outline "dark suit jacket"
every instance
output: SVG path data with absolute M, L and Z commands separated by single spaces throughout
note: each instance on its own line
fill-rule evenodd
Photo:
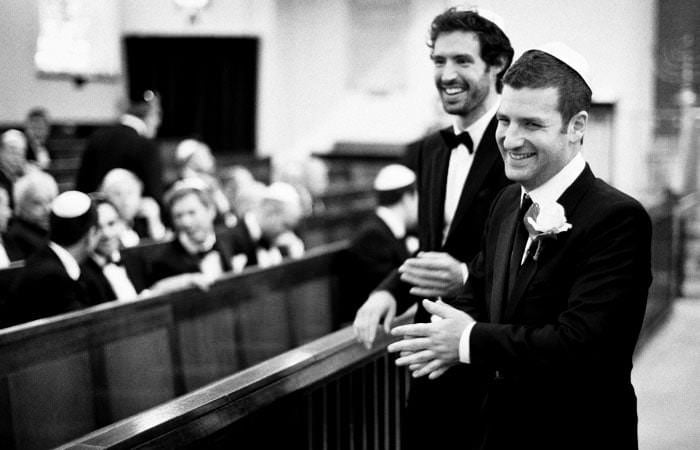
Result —
M 483 448 L 607 448 L 622 449 L 637 448 L 636 398 L 630 380 L 633 352 L 642 323 L 651 276 L 650 261 L 651 224 L 647 213 L 638 202 L 597 179 L 588 167 L 559 199 L 572 229 L 544 242 L 537 262 L 529 257 L 520 269 L 512 293 L 507 294 L 507 268 L 520 196 L 520 186 L 508 187 L 496 201 L 489 219 L 482 252 L 474 262 L 464 294 L 456 300 L 460 307 L 482 319 L 473 327 L 470 338 L 471 366 L 498 371 L 487 391 L 483 415 L 485 422 Z
M 102 268 L 93 258 L 89 257 L 81 264 L 81 276 L 80 280 L 86 291 L 89 304 L 92 305 L 115 300 L 116 295 L 111 285 L 103 273 Z M 122 253 L 121 256 L 128 278 L 132 283 L 137 293 L 146 288 L 145 269 L 143 262 L 136 253 Z
M 404 163 L 416 173 L 419 198 L 418 215 L 418 229 L 421 251 L 445 251 L 458 260 L 467 263 L 479 252 L 480 240 L 491 203 L 501 189 L 511 182 L 505 176 L 503 163 L 495 139 L 496 122 L 495 117 L 489 124 L 477 149 L 472 166 L 466 180 L 445 244 L 442 246 L 442 234 L 444 226 L 444 207 L 448 167 L 451 151 L 445 143 L 444 134 L 450 132 L 451 128 L 444 129 L 410 145 L 408 149 Z M 381 288 L 388 289 L 398 301 L 400 309 L 406 309 L 419 299 L 407 293 L 411 286 L 400 281 L 399 274 L 395 272 L 381 284 Z M 417 322 L 426 322 L 430 319 L 420 304 L 415 320 Z
M 152 197 L 160 202 L 162 198 L 163 190 L 162 180 L 163 172 L 161 157 L 158 148 L 152 140 L 139 135 L 133 128 L 119 124 L 99 130 L 89 139 L 82 157 L 76 180 L 76 189 L 85 192 L 92 192 L 97 190 L 105 174 L 115 168 L 122 168 L 132 171 L 144 184 L 143 195 Z
M 340 275 L 341 291 L 343 298 L 340 310 L 340 323 L 352 321 L 357 310 L 367 298 L 371 291 L 393 270 L 400 266 L 409 255 L 406 245 L 406 240 L 396 238 L 385 222 L 378 216 L 374 214 L 365 222 L 352 240 L 347 252 L 343 255 Z
M 200 272 L 199 264 L 200 260 L 197 255 L 193 255 L 187 252 L 187 251 L 176 237 L 161 249 L 150 264 L 150 273 L 147 278 L 148 286 L 162 279 L 172 276 L 187 273 L 193 273 Z M 213 248 L 219 252 L 224 272 L 232 270 L 231 263 L 231 259 L 234 254 L 234 244 L 230 233 L 217 234 L 216 242 Z
M 13 217 L 10 221 L 6 234 L 4 238 L 8 246 L 13 248 L 13 252 L 17 259 L 26 259 L 48 243 L 48 231 L 35 224 L 18 217 Z
M 46 245 L 28 259 L 25 267 L 21 269 L 11 288 L 12 296 L 8 304 L 8 315 L 12 323 L 21 323 L 41 318 L 60 314 L 88 306 L 84 290 L 79 282 L 71 279 L 68 275 L 57 255 Z
M 418 229 L 421 251 L 445 251 L 460 261 L 467 263 L 478 253 L 484 227 L 492 202 L 497 195 L 510 181 L 505 177 L 504 166 L 495 138 L 497 122 L 494 117 L 489 124 L 476 151 L 474 160 L 464 185 L 459 202 L 444 245 L 442 239 L 447 175 L 451 150 L 445 143 L 445 135 L 452 130 L 448 128 L 432 134 L 410 146 L 407 152 L 405 164 L 416 172 L 419 199 L 418 214 Z M 481 386 L 486 382 L 484 373 L 464 365 L 459 365 L 450 369 L 437 380 L 418 379 L 412 380 L 405 431 L 409 434 L 404 439 L 410 449 L 436 448 L 447 449 L 462 448 L 468 445 L 467 439 L 471 437 L 468 424 L 473 423 L 479 412 L 481 397 Z M 410 286 L 400 280 L 398 272 L 394 271 L 379 287 L 390 290 L 397 300 L 399 312 L 418 300 L 418 309 L 415 316 L 415 322 L 429 322 L 429 316 L 417 298 L 408 293 Z

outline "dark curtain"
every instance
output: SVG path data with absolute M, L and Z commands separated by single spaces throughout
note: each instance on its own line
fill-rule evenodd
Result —
M 158 133 L 159 138 L 171 138 L 196 137 L 202 139 L 217 153 L 253 153 L 255 146 L 255 131 L 258 40 L 254 38 L 183 37 L 125 37 L 126 63 L 130 98 L 138 98 L 145 90 L 150 89 L 160 93 L 163 113 L 162 125 Z

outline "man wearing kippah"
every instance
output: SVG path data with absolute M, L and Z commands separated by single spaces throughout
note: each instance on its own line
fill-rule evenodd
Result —
M 404 165 L 392 164 L 381 169 L 375 179 L 373 188 L 378 205 L 374 213 L 362 226 L 352 240 L 343 260 L 344 268 L 340 271 L 341 290 L 343 298 L 340 308 L 340 322 L 352 321 L 358 308 L 377 285 L 393 270 L 397 269 L 403 261 L 417 250 L 418 244 L 416 237 L 408 234 L 414 231 L 417 220 L 417 196 L 414 173 Z
M 368 346 L 373 342 L 380 320 L 387 331 L 396 312 L 402 312 L 418 302 L 414 322 L 430 322 L 430 316 L 419 301 L 424 298 L 441 298 L 449 302 L 461 291 L 468 276 L 468 264 L 477 252 L 489 208 L 497 193 L 508 183 L 494 136 L 496 128 L 495 114 L 500 102 L 501 79 L 512 60 L 513 50 L 509 40 L 499 25 L 502 21 L 494 14 L 483 10 L 452 8 L 435 17 L 431 25 L 429 44 L 434 71 L 435 84 L 444 110 L 454 118 L 452 126 L 429 135 L 410 146 L 407 152 L 406 165 L 416 173 L 418 196 L 418 230 L 421 252 L 408 260 L 376 289 L 357 313 L 354 326 L 358 340 Z M 411 382 L 408 406 L 408 416 L 403 429 L 408 433 L 404 441 L 411 448 L 462 448 L 465 444 L 464 438 L 472 435 L 464 424 L 478 410 L 481 376 L 469 368 L 456 367 L 439 380 L 415 380 Z M 444 430 L 440 433 L 433 432 L 435 426 Z M 467 376 L 474 377 L 470 382 L 463 382 Z M 458 408 L 463 414 L 453 414 Z
M 89 303 L 79 279 L 81 274 L 79 265 L 87 256 L 94 243 L 96 216 L 95 210 L 90 199 L 86 194 L 76 191 L 67 191 L 56 197 L 51 206 L 49 243 L 28 259 L 25 266 L 20 272 L 11 289 L 12 297 L 9 303 L 8 314 L 12 323 L 20 323 L 67 312 L 85 307 Z
M 503 190 L 496 199 L 488 219 L 479 256 L 474 260 L 466 287 L 453 306 L 424 299 L 423 305 L 434 317 L 433 323 L 398 326 L 391 332 L 405 338 L 389 346 L 389 351 L 404 352 L 395 362 L 410 369 L 414 377 L 439 378 L 449 367 L 464 366 L 488 371 L 490 378 L 476 425 L 479 431 L 475 449 L 638 449 L 636 399 L 631 380 L 632 358 L 643 320 L 651 277 L 651 220 L 640 203 L 594 176 L 581 151 L 591 100 L 591 91 L 585 58 L 561 43 L 552 43 L 525 52 L 506 73 L 496 136 L 508 177 L 518 183 Z

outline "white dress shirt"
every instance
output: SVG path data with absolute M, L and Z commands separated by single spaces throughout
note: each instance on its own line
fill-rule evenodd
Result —
M 81 271 L 79 265 L 73 256 L 65 249 L 59 245 L 51 241 L 48 245 L 51 250 L 55 253 L 61 262 L 65 269 L 69 277 L 75 281 L 79 279 Z
M 585 169 L 586 163 L 580 151 L 566 166 L 550 179 L 540 186 L 528 192 L 521 188 L 521 197 L 526 193 L 531 197 L 534 203 L 543 202 L 554 202 L 558 200 L 564 192 L 578 177 Z M 459 347 L 459 360 L 464 363 L 470 363 L 470 334 L 476 322 L 473 322 L 466 326 L 460 338 Z M 524 258 L 531 243 L 529 236 L 524 253 Z
M 103 274 L 107 280 L 115 294 L 117 300 L 133 300 L 137 298 L 138 294 L 126 271 L 125 267 L 114 262 L 121 259 L 120 253 L 116 251 L 109 262 L 106 258 L 98 254 L 93 254 L 92 258 L 101 268 Z
M 4 268 L 9 266 L 11 261 L 10 260 L 8 255 L 4 247 L 4 243 L 0 240 L 0 268 Z
M 462 191 L 479 145 L 488 126 L 498 109 L 501 101 L 497 101 L 486 113 L 465 130 L 461 130 L 455 122 L 453 125 L 454 132 L 457 136 L 465 131 L 469 133 L 473 143 L 474 153 L 469 153 L 464 144 L 460 144 L 451 151 L 447 175 L 444 208 L 444 225 L 442 237 L 443 245 L 446 239 L 460 199 Z

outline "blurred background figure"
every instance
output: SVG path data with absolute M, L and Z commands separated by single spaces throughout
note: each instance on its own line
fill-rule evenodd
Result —
M 86 194 L 76 191 L 67 191 L 55 198 L 50 209 L 50 239 L 31 257 L 20 271 L 12 287 L 12 296 L 8 305 L 8 315 L 12 323 L 19 323 L 63 313 L 88 306 L 89 302 L 79 280 L 81 272 L 79 265 L 88 255 L 94 243 L 96 214 L 90 199 Z
M 58 185 L 52 176 L 44 172 L 37 170 L 28 173 L 16 181 L 14 192 L 14 215 L 10 222 L 6 236 L 6 240 L 17 249 L 20 259 L 25 259 L 46 244 L 49 235 L 50 223 L 49 219 L 52 203 L 58 194 Z
M 158 241 L 166 239 L 168 235 L 167 230 L 161 219 L 160 205 L 152 198 L 143 196 L 143 182 L 133 173 L 123 168 L 117 168 L 109 171 L 102 181 L 99 191 L 105 195 L 116 208 L 125 225 L 120 240 L 124 247 L 131 247 L 139 244 L 143 239 Z
M 261 198 L 251 209 L 244 214 L 234 230 L 236 242 L 240 251 L 246 254 L 248 266 L 255 266 L 266 267 L 278 264 L 285 258 L 299 258 L 304 254 L 305 248 L 303 241 L 296 235 L 295 230 L 303 215 L 301 200 L 295 188 L 289 184 L 281 182 L 275 182 L 260 191 Z
M 0 186 L 4 187 L 10 196 L 11 204 L 14 204 L 13 187 L 16 180 L 23 175 L 26 169 L 26 155 L 27 141 L 25 135 L 21 131 L 14 129 L 10 129 L 0 135 Z
M 229 271 L 240 272 L 246 264 L 246 256 L 233 254 L 236 249 L 230 232 L 216 234 L 214 223 L 216 210 L 205 183 L 197 178 L 189 178 L 175 183 L 165 196 L 165 202 L 171 215 L 176 237 L 168 243 L 152 261 L 149 282 L 152 286 L 150 290 L 154 293 L 162 293 L 194 286 L 205 289 L 224 273 Z
M 217 177 L 217 172 L 215 159 L 208 145 L 201 141 L 194 139 L 185 139 L 178 144 L 175 151 L 175 162 L 178 179 L 184 179 L 194 177 L 198 178 L 205 182 L 216 207 L 217 213 L 216 223 L 231 227 L 235 226 L 237 220 L 235 215 L 232 211 L 229 201 L 223 191 L 220 183 Z
M 276 157 L 273 161 L 272 168 L 273 172 L 272 177 L 273 181 L 278 181 L 290 184 L 296 189 L 300 197 L 304 217 L 316 212 L 324 211 L 325 207 L 319 197 L 327 191 L 329 184 L 328 169 L 325 163 L 321 159 L 310 156 L 300 158 L 284 158 Z
M 154 199 L 158 202 L 162 201 L 163 185 L 163 169 L 160 151 L 152 139 L 156 134 L 161 122 L 161 111 L 159 99 L 152 91 L 146 91 L 143 97 L 132 101 L 116 125 L 99 130 L 92 135 L 86 145 L 76 179 L 76 189 L 87 193 L 96 191 L 102 179 L 113 168 L 124 168 L 135 174 L 143 184 L 143 195 Z
M 265 188 L 264 184 L 255 179 L 250 170 L 244 166 L 234 165 L 224 170 L 222 174 L 223 190 L 231 206 L 232 211 L 239 220 L 242 217 L 256 205 L 262 198 L 262 194 Z
M 412 254 L 418 250 L 418 240 L 411 232 L 417 224 L 418 195 L 416 189 L 416 178 L 414 172 L 402 165 L 392 164 L 381 169 L 374 180 L 373 188 L 378 204 L 374 215 L 367 220 L 353 238 L 344 259 L 341 274 L 341 290 L 343 297 L 341 308 L 341 323 L 353 321 L 358 308 L 362 305 L 369 295 L 392 270 L 396 269 Z
M 0 268 L 7 267 L 10 263 L 10 262 L 22 259 L 20 252 L 12 241 L 7 241 L 5 234 L 7 230 L 9 221 L 12 216 L 12 210 L 10 207 L 9 195 L 7 191 L 4 187 L 0 186 Z
M 97 225 L 96 241 L 89 256 L 81 265 L 81 278 L 91 305 L 114 300 L 134 300 L 145 287 L 145 275 L 142 260 L 134 253 L 122 253 L 120 240 L 125 228 L 124 221 L 119 215 L 115 206 L 102 194 L 93 194 L 93 202 L 97 215 Z
M 27 146 L 26 159 L 31 162 L 35 163 L 38 167 L 44 170 L 49 168 L 51 161 L 51 155 L 47 143 L 51 130 L 50 118 L 47 109 L 40 107 L 36 107 L 29 110 L 25 119 L 24 130 L 27 140 Z

